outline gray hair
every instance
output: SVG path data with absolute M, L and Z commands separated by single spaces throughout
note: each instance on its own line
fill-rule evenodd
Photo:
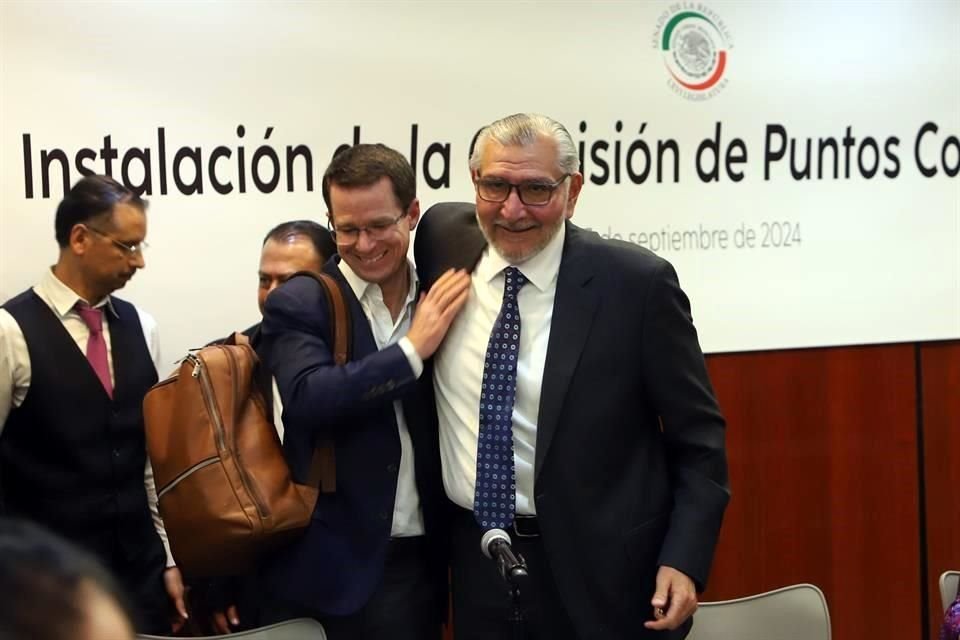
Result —
M 488 142 L 492 139 L 504 146 L 526 146 L 536 143 L 540 137 L 547 137 L 555 142 L 557 149 L 557 165 L 559 170 L 569 175 L 579 171 L 580 162 L 576 146 L 566 128 L 558 122 L 544 115 L 525 113 L 518 113 L 498 120 L 483 128 L 477 138 L 469 163 L 471 171 L 479 170 L 482 157 Z

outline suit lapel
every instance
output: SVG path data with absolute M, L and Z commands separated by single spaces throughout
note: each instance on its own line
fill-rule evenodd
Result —
M 558 278 L 540 398 L 535 459 L 535 480 L 538 478 L 561 416 L 564 399 L 588 336 L 599 301 L 599 293 L 593 270 L 585 254 L 583 232 L 568 222 L 564 249 Z

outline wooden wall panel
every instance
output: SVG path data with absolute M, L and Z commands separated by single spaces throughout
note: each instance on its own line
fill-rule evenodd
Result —
M 947 569 L 960 570 L 960 342 L 921 345 L 921 362 L 925 495 L 927 556 L 927 585 L 929 592 L 929 611 L 931 630 L 937 629 L 942 617 L 937 581 L 940 574 Z
M 706 600 L 741 596 L 799 582 L 813 582 L 826 592 L 833 621 L 834 637 L 843 640 L 901 640 L 921 637 L 919 476 L 917 444 L 915 350 L 913 345 L 878 346 L 718 355 L 707 358 L 711 376 L 728 423 L 727 437 L 733 498 L 727 514 Z

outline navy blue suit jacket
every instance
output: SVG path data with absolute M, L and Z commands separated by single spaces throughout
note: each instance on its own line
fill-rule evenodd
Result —
M 352 339 L 351 362 L 337 367 L 332 352 L 332 335 L 325 292 L 315 279 L 303 276 L 292 278 L 267 297 L 258 351 L 266 367 L 274 374 L 283 400 L 284 450 L 296 480 L 305 483 L 317 439 L 333 437 L 336 456 L 336 493 L 321 494 L 305 536 L 268 559 L 263 571 L 267 588 L 281 600 L 299 605 L 318 615 L 347 615 L 363 606 L 380 583 L 391 529 L 401 449 L 393 402 L 400 398 L 415 452 L 415 474 L 428 537 L 434 549 L 435 566 L 431 567 L 437 586 L 438 617 L 442 614 L 446 599 L 446 555 L 442 513 L 444 508 L 435 417 L 430 384 L 419 384 L 402 349 L 395 344 L 379 350 L 362 308 L 337 266 L 340 257 L 334 257 L 323 269 L 338 281 L 350 311 Z

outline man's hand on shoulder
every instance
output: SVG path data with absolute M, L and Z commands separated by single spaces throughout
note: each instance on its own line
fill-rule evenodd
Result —
M 643 623 L 646 628 L 655 630 L 676 629 L 686 621 L 696 610 L 698 605 L 696 589 L 692 579 L 680 571 L 668 566 L 660 566 L 656 578 L 656 589 L 651 602 L 653 609 L 653 620 Z
M 470 284 L 470 276 L 465 270 L 450 270 L 440 276 L 428 292 L 421 295 L 407 336 L 420 358 L 425 360 L 434 354 L 445 336 L 454 319 L 468 299 Z

